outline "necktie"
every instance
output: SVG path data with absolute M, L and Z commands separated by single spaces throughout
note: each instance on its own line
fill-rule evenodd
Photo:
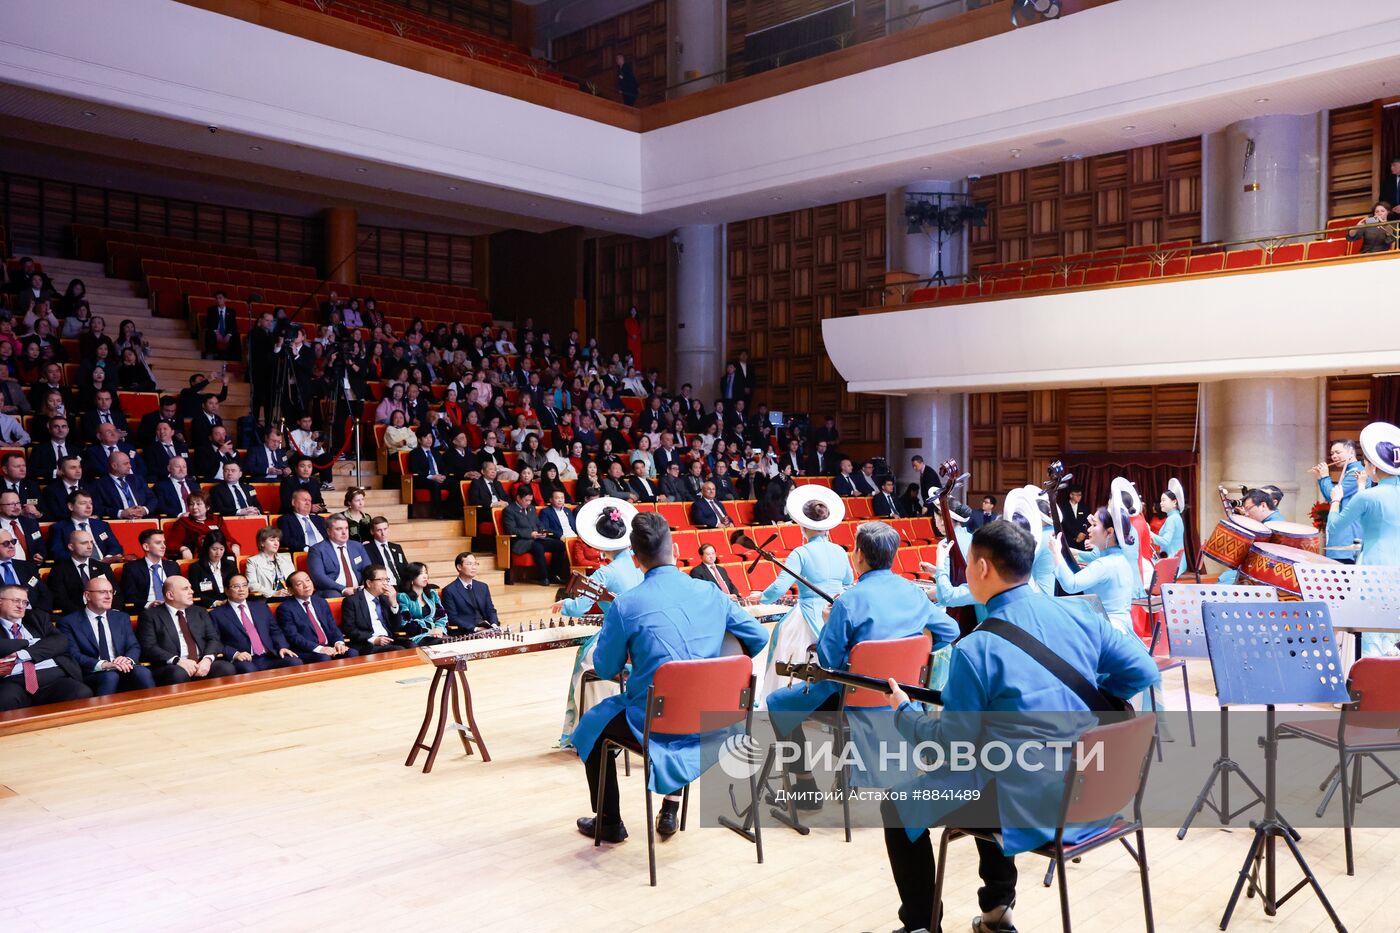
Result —
M 116 448 L 112 446 L 108 446 L 104 448 L 104 449 L 108 458 L 115 452 Z
M 90 575 L 87 562 L 85 560 L 84 562 L 76 564 L 77 569 L 85 588 L 86 583 L 90 581 Z
M 318 533 L 308 517 L 304 516 L 301 518 L 304 528 L 304 537 L 308 547 L 320 542 Z
M 156 599 L 160 599 L 163 595 L 163 588 L 164 580 L 163 567 L 159 564 L 149 565 L 152 581 L 152 588 Z
M 344 576 L 344 582 L 347 587 L 355 585 L 355 578 L 346 553 L 346 549 L 344 545 L 338 546 L 341 566 Z
M 14 572 L 11 561 L 4 561 L 0 566 L 0 578 L 5 583 L 11 585 L 18 585 L 18 581 Z
M 25 538 L 21 531 L 21 527 L 17 520 L 12 519 L 10 522 L 11 529 L 16 538 L 17 546 L 22 548 Z
M 187 508 L 190 494 L 188 488 L 187 481 L 181 478 L 178 482 L 181 501 L 183 506 Z
M 242 490 L 240 485 L 234 484 L 230 485 L 236 505 L 237 510 L 241 510 L 247 507 L 247 500 Z
M 113 659 L 107 633 L 105 617 L 100 615 L 93 615 L 92 619 L 97 635 L 97 640 L 100 660 L 109 661 Z
M 387 544 L 380 544 L 380 547 L 383 560 L 383 565 L 390 575 L 391 579 L 396 586 L 397 584 L 397 574 L 395 568 L 395 563 Z
M 186 646 L 186 656 L 189 660 L 198 661 L 197 646 L 192 631 L 188 624 L 184 610 L 176 610 L 176 617 L 178 628 Z
M 118 478 L 117 483 L 122 495 L 124 504 L 129 508 L 134 507 L 135 503 L 129 486 L 125 478 Z
M 64 457 L 66 456 L 66 452 L 65 445 L 61 442 L 57 442 L 54 444 L 56 457 L 56 463 Z
M 424 449 L 428 460 L 428 471 L 429 475 L 437 475 L 438 471 L 436 466 L 435 459 L 430 449 Z
M 111 419 L 110 412 L 106 411 L 102 411 L 100 414 L 100 422 L 106 424 L 111 423 Z
M 164 445 L 164 450 L 168 458 L 173 458 L 175 455 L 175 453 L 172 445 Z
M 38 688 L 37 676 L 32 661 L 21 661 L 22 676 L 25 689 L 31 695 L 37 692 Z M 10 626 L 12 638 L 23 639 L 24 637 L 20 623 L 12 622 Z M 5 566 L 8 568 L 8 562 Z
M 86 520 L 77 522 L 77 526 L 79 531 L 87 532 L 88 530 L 87 524 L 88 524 Z
M 726 595 L 730 595 L 730 590 L 717 566 L 711 566 L 711 573 L 722 592 Z
M 266 650 L 256 627 L 250 617 L 245 603 L 238 607 L 239 614 L 244 628 L 249 638 L 254 656 L 265 654 Z
M 316 634 L 320 644 L 326 644 L 326 636 L 312 609 L 310 600 L 303 601 L 303 608 Z
M 891 515 L 896 514 L 896 509 L 894 501 L 890 495 L 886 493 L 886 498 L 889 505 Z

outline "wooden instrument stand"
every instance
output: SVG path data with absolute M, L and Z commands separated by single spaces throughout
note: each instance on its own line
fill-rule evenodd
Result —
M 467 659 L 461 656 L 438 659 L 434 661 L 435 672 L 431 684 L 424 717 L 419 731 L 405 763 L 406 767 L 412 767 L 420 749 L 429 752 L 422 772 L 430 773 L 449 723 L 449 701 L 452 714 L 451 728 L 460 734 L 466 756 L 473 755 L 471 743 L 475 741 L 483 762 L 490 762 L 491 758 L 474 718 L 470 689 L 466 676 Z M 437 726 L 431 744 L 425 744 L 424 739 L 434 718 L 434 703 L 441 682 L 443 690 L 437 705 Z M 464 721 L 459 703 L 464 703 L 466 716 Z

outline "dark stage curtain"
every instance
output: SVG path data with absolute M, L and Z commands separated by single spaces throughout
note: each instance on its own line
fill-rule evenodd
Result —
M 1143 500 L 1148 520 L 1156 514 L 1161 494 L 1166 491 L 1168 480 L 1174 477 L 1180 481 L 1188 497 L 1187 510 L 1183 515 L 1185 530 L 1185 558 L 1183 571 L 1196 565 L 1199 543 L 1195 517 L 1202 504 L 1191 500 L 1196 493 L 1198 478 L 1197 455 L 1194 451 L 1143 451 L 1138 452 L 1088 453 L 1067 452 L 1062 459 L 1075 482 L 1084 488 L 1084 503 L 1093 509 L 1105 506 L 1109 500 L 1111 481 L 1118 476 L 1123 476 L 1134 483 Z M 1218 515 L 1218 508 L 1212 508 L 1209 513 Z
M 1400 416 L 1400 376 L 1390 375 L 1372 376 L 1368 409 L 1368 418 L 1372 421 L 1384 421 L 1395 424 Z

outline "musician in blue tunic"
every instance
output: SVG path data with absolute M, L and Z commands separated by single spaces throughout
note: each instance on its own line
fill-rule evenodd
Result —
M 1344 510 L 1355 494 L 1366 484 L 1362 474 L 1366 465 L 1357 457 L 1357 444 L 1351 440 L 1342 438 L 1333 441 L 1329 449 L 1330 464 L 1342 470 L 1340 508 Z M 1336 484 L 1331 479 L 1328 463 L 1318 463 L 1311 471 L 1317 479 L 1320 501 L 1331 503 L 1329 516 L 1339 508 L 1333 495 Z M 1325 556 L 1346 563 L 1355 563 L 1358 555 L 1351 539 L 1339 540 L 1331 538 L 1329 534 Z
M 1037 536 L 1037 548 L 1031 576 L 1031 583 L 1038 591 L 1047 595 L 1055 595 L 1055 561 L 1050 551 L 1053 544 L 1053 520 L 1050 514 L 1048 497 L 1037 486 L 1030 485 L 1009 491 L 1007 495 L 1002 516 L 1009 520 L 1018 520 L 1026 530 Z
M 1185 528 L 1182 513 L 1186 506 L 1184 489 L 1178 479 L 1172 477 L 1168 484 L 1168 489 L 1162 495 L 1159 504 L 1165 518 L 1159 531 L 1151 536 L 1152 543 L 1159 549 L 1163 558 L 1175 558 L 1184 552 Z
M 963 503 L 950 503 L 950 511 L 954 525 L 954 533 L 951 539 L 947 537 L 942 522 L 941 511 L 935 513 L 935 523 L 938 529 L 946 537 L 938 544 L 936 565 L 920 562 L 921 571 L 934 575 L 935 588 L 927 596 L 944 609 L 972 606 L 978 624 L 985 618 L 985 607 L 978 604 L 965 584 L 955 585 L 951 582 L 951 566 L 950 555 L 952 547 L 956 545 L 962 555 L 966 555 L 970 548 L 972 534 L 965 528 L 971 512 Z
M 613 497 L 600 497 L 590 501 L 580 508 L 575 520 L 578 534 L 588 546 L 596 549 L 608 557 L 608 562 L 593 572 L 589 580 L 616 596 L 628 591 L 641 583 L 644 574 L 635 564 L 628 540 L 631 523 L 638 512 L 633 504 Z M 608 680 L 597 680 L 584 684 L 584 675 L 593 669 L 592 659 L 598 636 L 596 632 L 580 644 L 572 671 L 559 747 L 568 748 L 571 744 L 571 735 L 580 716 L 603 697 L 619 693 L 618 685 Z M 593 596 L 582 595 L 564 599 L 554 604 L 553 612 L 569 618 L 580 618 L 592 612 L 595 602 Z M 605 612 L 611 600 L 595 603 Z
M 1284 516 L 1276 508 L 1274 499 L 1270 493 L 1261 488 L 1247 490 L 1243 497 L 1240 512 L 1246 517 L 1265 524 L 1284 522 Z M 1219 584 L 1232 585 L 1238 583 L 1240 575 L 1238 569 L 1228 569 L 1219 576 Z
M 761 595 L 759 602 L 776 603 L 795 582 L 798 589 L 798 605 L 776 624 L 771 635 L 763 680 L 759 687 L 760 703 L 764 702 L 768 694 L 788 683 L 788 678 L 779 678 L 774 669 L 777 661 L 795 663 L 805 660 L 808 648 L 818 640 L 829 603 L 811 588 L 796 579 L 798 574 L 831 597 L 853 582 L 853 572 L 846 551 L 828 539 L 827 532 L 845 518 L 845 502 L 828 487 L 813 484 L 795 487 L 786 499 L 787 514 L 803 528 L 808 540 L 790 553 L 784 563 L 785 569 Z
M 757 655 L 766 642 L 765 631 L 746 610 L 708 582 L 693 579 L 675 567 L 672 539 L 665 519 L 657 513 L 642 513 L 633 520 L 630 541 L 634 557 L 645 573 L 643 583 L 616 598 L 607 611 L 593 658 L 598 677 L 616 677 L 630 658 L 632 670 L 624 693 L 604 699 L 582 716 L 572 738 L 588 775 L 591 802 L 597 802 L 598 780 L 607 768 L 606 790 L 601 808 L 594 816 L 577 820 L 578 831 L 592 838 L 596 819 L 601 820 L 601 839 L 619 843 L 628 835 L 620 817 L 614 756 L 601 753 L 605 736 L 640 744 L 644 730 L 647 694 L 657 669 L 667 662 L 720 657 L 725 636 L 733 635 L 749 657 Z M 679 791 L 701 774 L 699 735 L 651 736 L 651 790 L 668 796 L 656 823 L 663 836 L 674 830 Z
M 983 770 L 930 772 L 917 787 L 935 786 L 946 799 L 905 808 L 888 802 L 883 808 L 887 852 L 901 903 L 899 916 L 906 930 L 932 929 L 931 888 L 935 865 L 928 825 L 986 825 L 957 819 L 958 800 L 946 800 L 947 790 L 975 790 L 996 801 L 1003 828 L 1001 845 L 977 840 L 982 886 L 978 892 L 981 915 L 974 922 L 975 931 L 1014 931 L 1011 920 L 1017 876 L 1013 855 L 1039 846 L 1053 838 L 1054 826 L 1030 822 L 1027 813 L 1042 813 L 1048 800 L 1057 807 L 1064 776 L 1049 762 L 1042 772 L 1020 767 L 995 775 Z M 1007 621 L 1043 643 L 1104 694 L 1125 699 L 1161 682 L 1155 662 L 1082 601 L 1058 599 L 1034 592 L 1027 584 L 1036 546 L 1033 537 L 1013 522 L 998 521 L 976 532 L 968 562 L 968 586 L 993 617 Z M 985 719 L 977 714 L 1085 710 L 1085 704 L 1063 681 L 1018 647 L 990 632 L 975 630 L 953 646 L 950 676 L 942 693 L 943 715 L 929 716 L 896 688 L 891 698 L 899 731 L 910 743 L 970 741 L 980 748 L 996 740 L 1016 747 L 1028 738 L 1048 739 L 1044 732 L 1028 735 L 1026 729 L 1049 722 L 1063 728 L 1062 739 L 1070 740 L 1098 722 L 1089 714 L 1060 713 L 1050 720 Z M 1101 831 L 1105 823 L 1067 827 L 1066 843 L 1079 842 Z
M 1356 563 L 1365 566 L 1400 566 L 1400 428 L 1386 422 L 1375 422 L 1363 429 L 1360 440 L 1367 467 L 1357 477 L 1358 485 L 1364 487 L 1371 478 L 1375 484 L 1357 491 L 1345 505 L 1340 505 L 1345 492 L 1341 483 L 1332 490 L 1333 501 L 1327 524 L 1328 540 L 1351 540 L 1359 536 L 1363 546 Z M 1366 633 L 1362 638 L 1362 655 L 1400 656 L 1395 635 L 1388 633 Z
M 854 559 L 860 580 L 836 599 L 816 645 L 818 663 L 825 668 L 846 670 L 853 647 L 863 641 L 901 639 L 929 631 L 935 649 L 953 643 L 960 631 L 950 617 L 933 605 L 919 587 L 892 572 L 900 538 L 895 528 L 880 522 L 865 522 L 857 528 Z M 842 687 L 830 681 L 811 684 L 800 684 L 778 689 L 768 697 L 767 706 L 776 735 L 781 741 L 793 736 L 799 745 L 806 746 L 800 723 L 813 711 L 838 709 Z M 806 764 L 794 772 L 797 784 L 794 789 L 798 800 L 815 800 L 817 787 Z
M 1133 636 L 1131 606 L 1140 582 L 1137 569 L 1130 563 L 1124 552 L 1136 554 L 1135 543 L 1121 502 L 1114 498 L 1107 509 L 1102 508 L 1090 514 L 1088 522 L 1088 541 L 1098 557 L 1077 571 L 1067 565 L 1058 539 L 1053 548 L 1056 581 L 1065 592 L 1071 594 L 1085 593 L 1097 596 L 1110 622 L 1125 635 Z

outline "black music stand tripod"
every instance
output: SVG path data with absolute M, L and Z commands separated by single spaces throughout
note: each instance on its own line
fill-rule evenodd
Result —
M 1296 893 L 1310 886 L 1339 933 L 1347 931 L 1304 857 L 1288 826 L 1277 813 L 1277 767 L 1276 704 L 1346 703 L 1350 698 L 1340 671 L 1340 659 L 1327 605 L 1321 602 L 1202 603 L 1202 620 L 1221 706 L 1262 705 L 1266 708 L 1266 731 L 1259 741 L 1265 757 L 1264 815 L 1260 821 L 1252 821 L 1253 839 L 1219 925 L 1225 931 L 1242 891 L 1248 886 L 1247 897 L 1259 896 L 1266 915 L 1271 916 Z M 1277 842 L 1282 839 L 1303 874 L 1303 878 L 1280 896 L 1277 891 Z M 1313 665 L 1316 651 L 1334 665 L 1335 676 L 1319 676 Z

